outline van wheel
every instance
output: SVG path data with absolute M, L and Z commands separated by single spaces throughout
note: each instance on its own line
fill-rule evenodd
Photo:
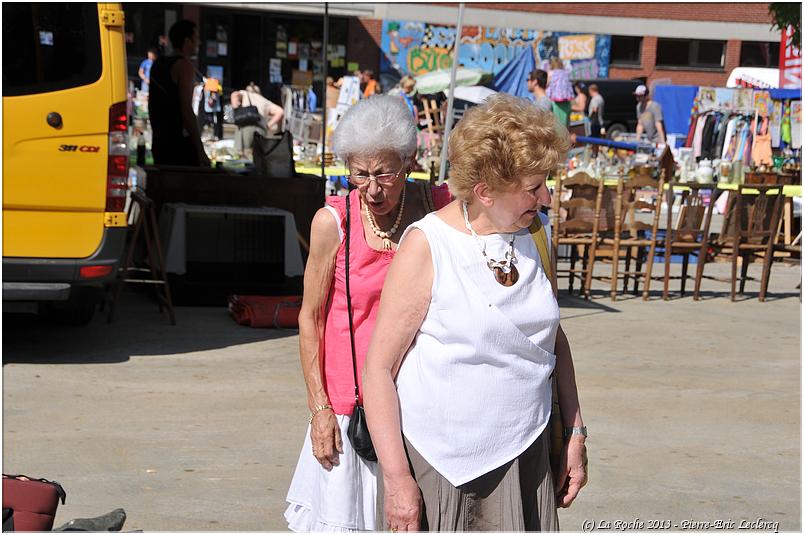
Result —
M 607 127 L 607 131 L 606 135 L 609 140 L 615 140 L 620 134 L 627 133 L 628 130 L 626 126 L 620 123 L 614 123 Z

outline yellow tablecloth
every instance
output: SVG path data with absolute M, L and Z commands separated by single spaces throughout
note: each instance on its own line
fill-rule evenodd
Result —
M 802 185 L 783 185 L 783 192 L 786 197 L 794 197 L 802 195 Z M 334 176 L 344 176 L 348 175 L 348 170 L 342 166 L 325 167 L 325 173 L 327 177 Z M 310 174 L 314 175 L 321 176 L 321 168 L 299 164 L 295 167 L 298 173 Z M 414 172 L 409 175 L 410 178 L 424 180 L 429 180 L 430 177 L 428 173 L 420 172 Z M 724 190 L 737 190 L 737 184 L 721 183 L 717 183 L 717 189 Z M 604 178 L 604 183 L 608 186 L 617 186 L 618 178 L 612 177 Z M 548 187 L 553 188 L 555 185 L 555 180 L 547 180 Z M 675 186 L 680 190 L 684 186 Z M 666 190 L 669 185 L 665 185 Z
M 802 194 L 802 185 L 783 185 L 783 194 L 787 197 L 800 197 Z M 725 183 L 717 183 L 716 188 L 720 190 L 736 190 L 738 186 L 737 184 Z M 618 182 L 618 178 L 604 178 L 604 184 L 607 186 L 616 186 Z M 684 189 L 684 184 L 677 184 L 673 189 L 680 191 Z M 555 180 L 548 180 L 547 183 L 548 187 L 554 188 L 555 184 Z M 746 193 L 756 193 L 756 190 L 746 189 Z M 669 184 L 665 184 L 665 189 L 669 188 Z
M 321 166 L 315 166 L 317 167 L 297 164 L 296 167 L 296 172 L 301 173 L 321 176 Z M 324 171 L 327 177 L 334 176 L 344 176 L 348 175 L 348 170 L 343 166 L 334 167 L 326 167 Z M 408 176 L 411 178 L 425 180 L 429 180 L 430 177 L 428 173 L 418 172 L 413 172 Z

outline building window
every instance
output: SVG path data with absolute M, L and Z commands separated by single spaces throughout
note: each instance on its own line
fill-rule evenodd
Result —
M 611 42 L 611 50 L 610 63 L 614 65 L 618 65 L 637 66 L 641 65 L 641 54 L 643 38 L 634 36 L 622 36 L 612 35 Z
M 780 42 L 766 42 L 744 41 L 741 43 L 740 62 L 740 66 L 751 67 L 766 67 L 777 68 L 779 65 L 779 58 Z
M 724 65 L 726 41 L 712 40 L 699 40 L 659 38 L 657 46 L 656 66 L 662 67 L 714 68 L 721 69 Z

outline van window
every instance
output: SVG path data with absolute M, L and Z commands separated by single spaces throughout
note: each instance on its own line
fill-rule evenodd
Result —
M 3 3 L 3 96 L 12 96 L 55 91 L 89 84 L 99 79 L 101 74 L 101 51 L 97 7 L 95 3 Z

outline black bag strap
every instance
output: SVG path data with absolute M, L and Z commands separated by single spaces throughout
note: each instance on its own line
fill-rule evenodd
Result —
M 356 354 L 354 336 L 353 318 L 350 291 L 349 263 L 350 255 L 350 248 L 351 214 L 350 204 L 351 188 L 349 188 L 346 198 L 346 203 L 345 256 L 345 279 L 348 319 L 349 319 L 349 329 L 351 348 L 355 389 L 355 400 L 357 405 L 359 405 L 359 392 L 356 362 Z
M 14 522 L 13 518 L 14 514 L 14 510 L 10 508 L 4 507 L 2 509 L 2 532 L 11 532 L 15 531 L 14 526 Z

